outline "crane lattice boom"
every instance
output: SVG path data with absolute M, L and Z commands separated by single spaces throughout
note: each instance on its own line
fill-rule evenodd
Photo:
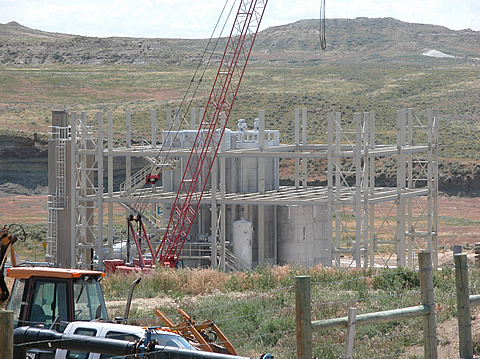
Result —
M 268 0 L 241 0 L 235 20 L 205 109 L 192 150 L 189 157 L 176 198 L 172 206 L 169 223 L 164 237 L 155 255 L 161 264 L 171 267 L 175 266 L 198 210 L 209 176 L 214 161 L 239 88 Z

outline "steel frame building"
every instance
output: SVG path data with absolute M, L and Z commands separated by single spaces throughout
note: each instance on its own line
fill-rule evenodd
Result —
M 438 110 L 428 110 L 423 118 L 410 109 L 397 111 L 396 144 L 377 144 L 374 112 L 354 113 L 353 119 L 345 118 L 339 113 L 328 114 L 327 144 L 312 144 L 307 141 L 307 109 L 295 109 L 295 140 L 293 144 L 281 144 L 273 131 L 265 130 L 265 111 L 259 111 L 257 128 L 243 133 L 254 135 L 254 145 L 247 148 L 225 147 L 225 137 L 212 169 L 210 189 L 203 196 L 202 205 L 209 214 L 210 236 L 206 241 L 188 241 L 181 256 L 198 264 L 223 269 L 248 269 L 251 265 L 278 264 L 296 261 L 307 266 L 318 264 L 315 259 L 302 263 L 302 251 L 292 258 L 289 252 L 302 245 L 302 238 L 284 250 L 285 240 L 279 243 L 279 208 L 286 208 L 290 217 L 290 209 L 303 208 L 322 217 L 322 265 L 363 267 L 374 266 L 416 266 L 416 253 L 423 250 L 431 251 L 437 265 L 438 205 Z M 156 110 L 151 112 L 151 139 L 143 139 L 142 145 L 132 145 L 131 112 L 126 110 L 126 136 L 123 146 L 114 146 L 112 113 L 97 113 L 92 121 L 85 113 L 53 111 L 49 155 L 49 224 L 47 259 L 63 266 L 83 268 L 102 267 L 104 258 L 113 256 L 113 226 L 115 209 L 120 205 L 128 210 L 141 199 L 152 215 L 145 216 L 151 227 L 162 227 L 161 219 L 155 217 L 159 205 L 167 210 L 175 198 L 175 191 L 143 186 L 146 175 L 171 162 L 161 146 L 169 134 L 158 135 Z M 236 206 L 249 206 L 255 210 L 255 238 L 273 237 L 271 243 L 257 238 L 253 263 L 245 263 L 230 251 L 230 239 L 228 210 Z M 252 158 L 258 165 L 255 191 L 229 192 L 227 162 Z M 274 163 L 274 170 L 281 159 L 294 159 L 294 185 L 278 186 L 278 173 L 273 175 L 273 188 L 266 186 L 266 161 Z M 326 161 L 327 186 L 308 184 L 308 161 Z M 199 110 L 193 109 L 188 120 L 177 110 L 166 109 L 167 129 L 172 122 L 189 122 L 181 131 L 194 131 Z M 123 158 L 125 165 L 125 182 L 114 192 L 114 162 L 115 158 Z M 396 174 L 396 186 L 378 186 L 376 178 L 385 166 Z M 171 147 L 168 156 L 180 162 L 189 155 L 189 147 Z M 132 173 L 132 157 L 142 157 L 147 164 L 141 171 Z M 267 223 L 266 216 L 274 223 L 272 230 Z M 171 167 L 163 173 L 174 172 Z M 306 232 L 303 224 L 303 240 Z

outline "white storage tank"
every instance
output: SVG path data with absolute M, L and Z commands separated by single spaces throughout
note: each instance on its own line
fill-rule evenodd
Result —
M 281 265 L 291 263 L 296 263 L 308 267 L 318 264 L 322 264 L 326 266 L 331 266 L 331 240 L 327 232 L 328 225 L 327 206 L 278 206 L 278 263 Z
M 226 162 L 226 171 L 225 188 L 227 192 L 253 193 L 259 191 L 259 158 L 228 158 Z M 237 132 L 226 128 L 224 134 L 226 150 L 245 149 L 254 149 L 260 146 L 259 136 L 261 132 L 257 129 L 253 130 L 248 130 L 245 120 L 239 120 Z M 183 130 L 179 131 L 162 131 L 162 142 L 164 146 L 169 147 L 191 149 L 198 131 L 196 130 Z M 176 192 L 180 185 L 188 158 L 184 157 L 179 159 L 174 170 L 166 170 L 162 175 L 163 190 Z M 279 159 L 265 158 L 261 163 L 264 179 L 265 190 L 273 190 L 279 188 Z M 279 130 L 266 130 L 262 132 L 264 136 L 262 144 L 266 147 L 279 146 Z M 209 178 L 205 188 L 208 191 L 211 187 L 211 178 Z M 219 134 L 217 130 L 214 136 L 218 141 Z M 220 173 L 218 173 L 217 183 L 220 181 Z
M 250 267 L 252 267 L 252 250 L 253 230 L 253 226 L 252 222 L 245 220 L 236 220 L 233 224 L 233 234 L 232 238 L 233 244 L 233 252 L 235 256 L 243 262 Z

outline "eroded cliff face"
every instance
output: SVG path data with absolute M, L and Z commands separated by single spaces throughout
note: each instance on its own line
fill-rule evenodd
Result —
M 21 194 L 27 195 L 48 194 L 48 138 L 44 135 L 38 135 L 34 133 L 24 133 L 26 134 L 0 135 L 0 195 Z M 474 162 L 444 161 L 439 162 L 439 189 L 443 194 L 466 196 L 480 196 L 480 166 Z M 379 170 L 376 174 L 376 185 L 389 187 L 396 185 L 396 173 L 395 168 L 390 166 Z M 119 184 L 125 180 L 125 162 L 123 158 L 117 158 L 114 162 L 114 190 L 118 192 Z M 142 159 L 132 157 L 132 172 L 134 173 L 146 164 Z M 281 174 L 283 184 L 288 185 L 294 183 Z M 313 180 L 312 185 L 326 185 L 325 181 Z
M 46 135 L 41 135 L 27 133 L 16 135 L 0 135 L 0 196 L 15 194 L 29 195 L 44 194 L 48 194 L 48 139 Z M 115 159 L 114 164 L 114 190 L 117 191 L 121 182 L 125 181 L 125 161 L 122 159 Z M 132 172 L 134 173 L 145 165 L 144 161 L 137 158 L 132 158 Z
M 27 136 L 15 135 L 0 135 L 0 192 L 23 194 L 38 194 L 47 193 L 46 188 L 48 184 L 48 144 L 46 140 L 40 138 L 37 134 L 32 134 Z

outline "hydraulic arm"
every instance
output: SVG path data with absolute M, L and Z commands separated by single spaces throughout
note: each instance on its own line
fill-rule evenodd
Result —
M 12 259 L 14 260 L 15 257 L 13 251 L 13 244 L 17 241 L 17 237 L 12 234 L 8 233 L 8 228 L 9 228 L 6 224 L 0 231 L 0 305 L 9 298 L 9 292 L 5 282 L 4 275 L 4 268 L 7 257 L 9 252 L 12 251 Z

